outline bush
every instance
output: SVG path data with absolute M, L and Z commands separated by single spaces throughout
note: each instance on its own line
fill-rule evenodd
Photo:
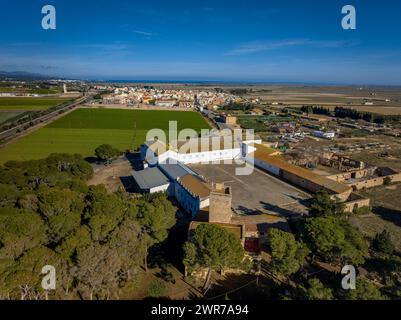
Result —
M 383 232 L 377 234 L 373 242 L 373 245 L 375 249 L 379 251 L 384 253 L 391 254 L 394 250 L 394 245 L 392 242 L 390 234 L 387 230 L 383 230 Z
M 151 298 L 152 297 L 156 298 L 165 296 L 166 294 L 167 289 L 164 281 L 160 279 L 155 279 L 150 285 L 148 290 L 148 294 Z
M 117 149 L 108 144 L 105 144 L 101 145 L 95 149 L 95 154 L 98 158 L 107 162 L 108 163 L 115 159 L 120 155 L 121 155 L 121 151 L 120 151 Z
M 301 295 L 303 299 L 310 300 L 332 300 L 333 298 L 333 294 L 331 289 L 327 287 L 324 286 L 320 280 L 316 278 L 313 278 L 308 280 L 308 285 L 305 287 L 301 286 Z
M 365 278 L 361 278 L 357 280 L 356 285 L 356 289 L 347 291 L 345 298 L 348 300 L 382 300 L 386 298 L 382 296 L 382 295 L 378 287 L 372 282 Z
M 354 208 L 353 211 L 354 214 L 362 214 L 360 215 L 369 214 L 371 212 L 371 208 L 368 206 L 364 206 L 362 207 Z
M 392 181 L 393 180 L 389 177 L 385 177 L 383 181 L 383 184 L 386 186 L 390 185 Z

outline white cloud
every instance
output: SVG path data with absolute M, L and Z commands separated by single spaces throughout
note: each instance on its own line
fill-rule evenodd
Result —
M 242 44 L 236 48 L 232 49 L 225 53 L 225 55 L 241 55 L 259 52 L 263 51 L 267 51 L 285 48 L 290 47 L 302 46 L 306 47 L 329 48 L 334 48 L 352 45 L 353 43 L 349 41 L 335 40 L 322 40 L 300 39 L 287 39 L 289 40 L 269 41 L 255 41 Z
M 133 32 L 137 34 L 149 37 L 153 36 L 153 33 L 139 30 L 134 30 L 131 32 Z

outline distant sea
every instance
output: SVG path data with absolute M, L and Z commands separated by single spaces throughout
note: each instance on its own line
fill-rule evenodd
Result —
M 193 85 L 256 85 L 254 86 L 267 85 L 297 86 L 317 86 L 340 87 L 344 86 L 349 87 L 380 88 L 384 88 L 392 90 L 399 90 L 401 86 L 393 85 L 385 85 L 363 84 L 332 83 L 316 82 L 306 82 L 264 81 L 242 81 L 208 80 L 144 80 L 132 79 L 122 80 L 118 79 L 114 80 L 94 80 L 93 78 L 92 82 L 114 83 L 127 84 L 135 84 L 133 83 L 142 84 L 177 84 L 186 85 L 184 84 Z
M 264 84 L 269 82 L 244 81 L 220 81 L 216 80 L 214 81 L 210 80 L 204 81 L 206 80 L 106 80 L 102 82 L 113 83 L 155 83 L 162 84 L 166 83 L 173 84 Z
M 177 84 L 186 85 L 184 84 L 193 85 L 328 85 L 321 83 L 314 83 L 292 82 L 285 82 L 263 81 L 239 81 L 232 80 L 234 81 L 216 80 L 102 80 L 99 82 L 112 83 L 120 83 L 129 84 L 138 83 L 142 84 L 146 83 L 147 84 Z

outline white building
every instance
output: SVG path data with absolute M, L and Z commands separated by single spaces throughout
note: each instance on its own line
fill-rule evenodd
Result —
M 335 132 L 329 132 L 317 131 L 313 131 L 313 134 L 315 137 L 327 139 L 333 139 L 335 136 Z
M 142 145 L 140 150 L 142 160 L 147 161 L 150 165 L 155 165 L 159 163 L 165 163 L 167 159 L 174 160 L 185 164 L 206 163 L 217 161 L 231 160 L 238 159 L 245 157 L 244 153 L 252 153 L 255 149 L 252 144 L 257 143 L 261 143 L 261 139 L 242 141 L 232 141 L 232 136 L 217 136 L 219 137 L 203 138 L 193 138 L 186 141 L 174 141 L 167 145 L 163 142 L 159 140 L 146 142 Z
M 161 172 L 159 168 L 155 167 L 148 167 L 143 170 L 139 171 L 133 171 L 133 178 L 135 179 L 136 183 L 142 192 L 149 193 L 163 192 L 167 192 L 170 185 L 169 179 Z
M 198 176 L 187 174 L 187 175 L 180 177 L 175 184 L 175 197 L 180 204 L 187 212 L 191 213 L 192 217 L 195 217 L 199 210 L 205 208 L 209 206 L 211 189 L 207 183 L 203 179 Z
M 249 153 L 253 153 L 256 149 L 253 145 L 256 143 L 261 143 L 261 139 L 255 140 L 241 141 L 232 143 L 232 136 L 219 136 L 208 139 L 202 139 L 194 138 L 187 141 L 175 141 L 168 145 L 159 140 L 145 142 L 141 147 L 140 151 L 142 160 L 146 162 L 147 168 L 141 171 L 135 171 L 132 175 L 143 192 L 167 192 L 170 196 L 174 196 L 183 208 L 194 217 L 200 210 L 209 206 L 211 187 L 203 178 L 184 164 L 204 163 L 208 164 L 215 162 L 227 160 L 242 159 L 246 157 Z

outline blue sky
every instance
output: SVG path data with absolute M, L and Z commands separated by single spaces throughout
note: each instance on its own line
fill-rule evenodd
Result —
M 396 0 L 378 1 L 369 0 L 349 1 L 326 0 L 322 1 L 305 0 L 255 1 L 162 0 L 132 1 L 24 0 L 12 1 L 0 0 L 0 71 L 26 71 L 67 77 L 97 79 L 209 80 L 365 84 L 390 84 L 401 85 L 401 2 Z M 55 5 L 57 12 L 57 30 L 48 31 L 41 29 L 41 7 L 47 4 Z M 343 30 L 341 26 L 341 7 L 352 3 L 357 9 L 357 30 Z

